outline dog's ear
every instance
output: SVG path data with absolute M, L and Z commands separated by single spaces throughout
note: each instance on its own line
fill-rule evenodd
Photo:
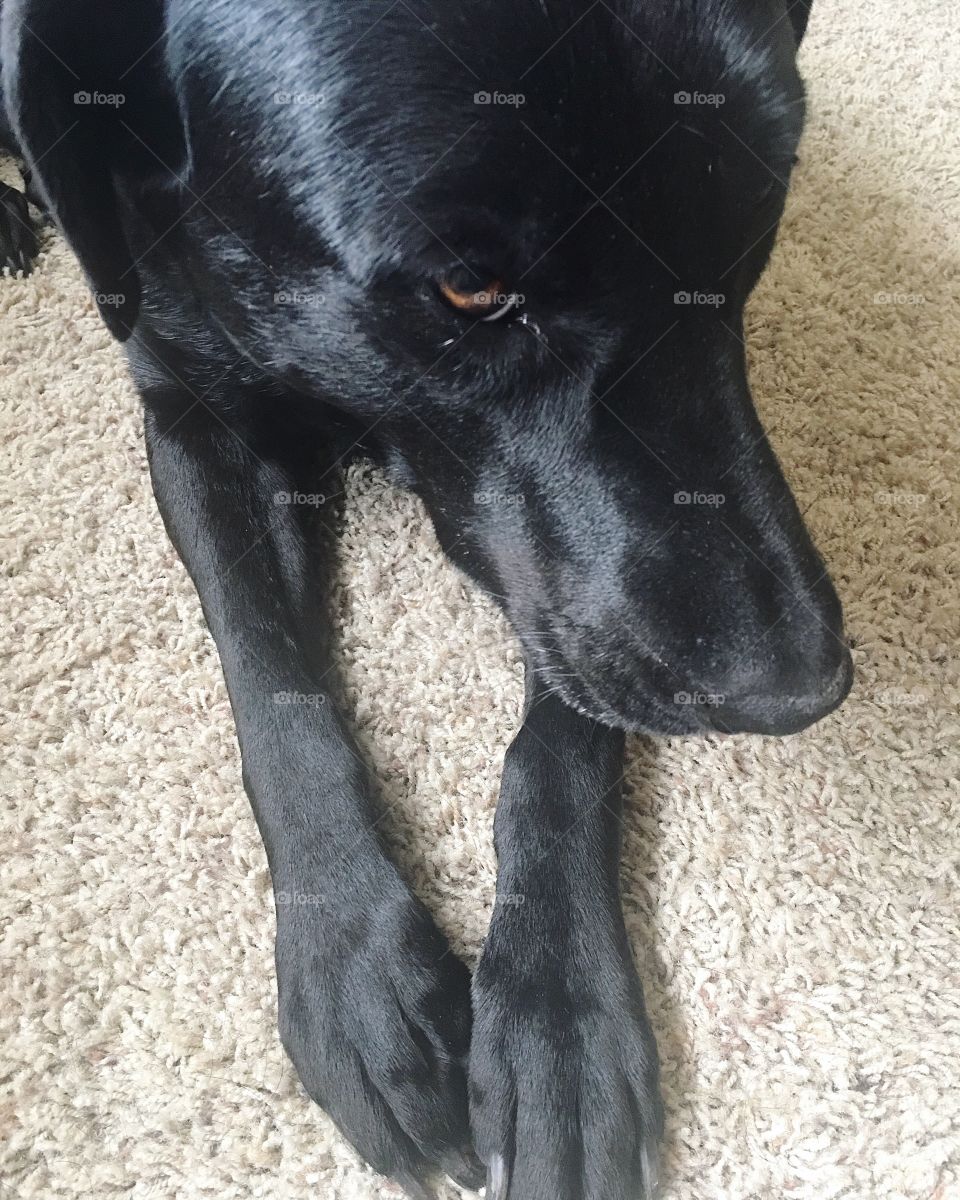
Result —
M 787 0 L 789 14 L 794 30 L 797 48 L 799 48 L 805 33 L 809 19 L 813 0 Z
M 140 284 L 124 228 L 121 196 L 170 173 L 163 164 L 180 161 L 177 109 L 166 85 L 162 49 L 164 0 L 3 0 L 2 57 L 6 103 L 23 155 L 52 213 L 83 267 L 106 325 L 120 341 L 129 336 L 140 308 Z

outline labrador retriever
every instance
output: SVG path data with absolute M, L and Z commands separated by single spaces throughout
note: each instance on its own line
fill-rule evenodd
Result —
M 1 68 L 13 142 L 84 268 L 104 321 L 124 345 L 143 403 L 150 472 L 166 527 L 194 580 L 221 659 L 239 734 L 246 788 L 266 847 L 276 895 L 280 1036 L 306 1088 L 369 1163 L 421 1198 L 438 1168 L 468 1187 L 486 1178 L 489 1200 L 619 1200 L 656 1193 L 662 1115 L 657 1054 L 622 917 L 618 878 L 624 734 L 793 733 L 831 712 L 849 691 L 852 669 L 838 599 L 757 416 L 747 381 L 743 308 L 772 250 L 805 116 L 796 58 L 810 3 L 802 0 L 194 0 L 4 0 Z M 526 651 L 527 715 L 506 757 L 495 829 L 500 896 L 473 980 L 389 859 L 370 782 L 337 699 L 333 650 L 320 599 L 330 584 L 334 504 L 345 465 L 359 453 L 377 459 L 397 484 L 420 495 L 446 554 L 501 604 Z M 24 215 L 11 200 L 0 236 L 9 249 Z M 10 264 L 30 265 L 26 238 Z

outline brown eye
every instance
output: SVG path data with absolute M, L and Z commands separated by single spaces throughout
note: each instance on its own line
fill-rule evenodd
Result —
M 449 305 L 463 314 L 489 322 L 499 320 L 517 307 L 521 299 L 515 295 L 506 293 L 502 281 L 492 277 L 484 286 L 476 287 L 479 277 L 463 270 L 438 279 L 439 291 Z
M 495 311 L 499 298 L 502 294 L 502 283 L 498 280 L 492 280 L 483 288 L 475 291 L 470 288 L 458 286 L 458 281 L 443 278 L 439 284 L 441 293 L 452 307 L 468 315 L 485 316 Z

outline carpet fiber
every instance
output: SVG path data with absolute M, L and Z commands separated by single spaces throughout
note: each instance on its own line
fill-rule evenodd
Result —
M 665 1066 L 667 1200 L 960 1198 L 960 959 L 957 872 L 960 819 L 957 499 L 958 433 L 958 47 L 955 18 L 943 0 L 920 0 L 909 9 L 818 0 L 803 57 L 813 110 L 779 247 L 749 312 L 751 370 L 759 407 L 844 599 L 857 662 L 856 688 L 846 707 L 813 730 L 785 740 L 631 741 L 624 879 L 626 912 Z M 137 399 L 63 244 L 51 238 L 32 279 L 0 281 L 3 431 L 0 491 L 5 540 L 4 687 L 14 710 L 3 731 L 2 1121 L 4 1185 L 18 1198 L 371 1198 L 386 1194 L 301 1090 L 277 1043 L 269 872 L 241 786 L 238 753 L 218 663 L 190 583 L 166 539 L 148 487 Z M 520 655 L 500 617 L 441 558 L 419 507 L 364 468 L 351 475 L 341 603 L 344 657 L 361 736 L 381 781 L 397 856 L 459 951 L 475 962 L 490 912 L 495 874 L 491 830 L 501 756 L 519 721 Z

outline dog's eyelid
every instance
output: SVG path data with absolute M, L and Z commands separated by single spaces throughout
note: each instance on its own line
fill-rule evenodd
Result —
M 519 296 L 515 293 L 503 296 L 502 300 L 497 311 L 490 315 L 482 318 L 484 323 L 492 323 L 500 320 L 518 307 L 519 303 Z

